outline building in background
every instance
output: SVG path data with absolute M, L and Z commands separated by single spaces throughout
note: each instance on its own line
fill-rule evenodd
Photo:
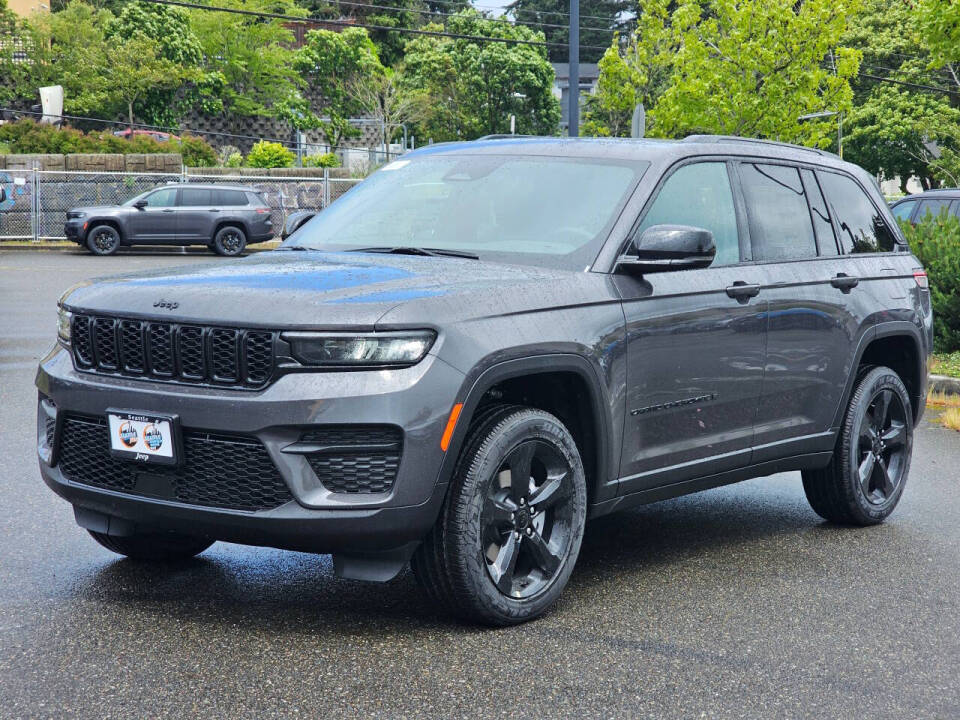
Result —
M 8 0 L 8 8 L 20 17 L 27 17 L 36 12 L 48 13 L 50 10 L 49 0 L 45 2 L 42 0 Z
M 555 72 L 555 79 L 553 89 L 553 95 L 561 102 L 561 127 L 565 132 L 569 122 L 569 63 L 563 62 L 551 63 Z M 581 99 L 580 103 L 581 107 L 583 93 L 592 94 L 596 87 L 599 76 L 599 69 L 597 63 L 579 63 L 579 79 Z

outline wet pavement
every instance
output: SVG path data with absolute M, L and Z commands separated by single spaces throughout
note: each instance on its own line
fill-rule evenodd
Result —
M 382 586 L 334 578 L 330 557 L 218 544 L 190 563 L 155 568 L 120 559 L 94 543 L 73 521 L 71 508 L 43 486 L 35 464 L 35 364 L 54 342 L 56 298 L 72 283 L 98 274 L 218 261 L 203 255 L 180 257 L 129 254 L 106 259 L 58 253 L 0 252 L 0 691 L 0 718 L 269 717 L 454 717 L 959 718 L 960 699 L 960 434 L 924 422 L 917 435 L 911 477 L 900 507 L 885 525 L 864 530 L 823 524 L 806 504 L 797 472 L 764 478 L 603 518 L 589 525 L 577 569 L 560 603 L 546 618 L 517 628 L 492 631 L 457 624 L 429 604 L 408 572 Z

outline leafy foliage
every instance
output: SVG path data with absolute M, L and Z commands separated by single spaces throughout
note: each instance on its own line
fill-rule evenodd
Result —
M 593 109 L 592 121 L 596 133 L 615 134 L 599 110 L 620 119 L 615 127 L 622 128 L 622 115 L 632 93 L 654 102 L 648 113 L 649 136 L 674 137 L 703 132 L 778 139 L 824 146 L 830 144 L 834 129 L 831 122 L 801 123 L 797 117 L 820 110 L 850 111 L 852 97 L 849 80 L 858 72 L 859 53 L 849 48 L 837 48 L 833 55 L 836 71 L 824 64 L 846 26 L 847 12 L 857 0 L 729 0 L 640 0 L 640 20 L 632 42 L 623 53 L 624 64 L 606 62 L 607 71 L 624 75 L 624 67 L 635 70 L 618 95 L 616 81 L 608 82 L 606 96 Z
M 294 153 L 280 143 L 264 141 L 258 141 L 252 148 L 246 159 L 246 164 L 251 167 L 260 168 L 284 168 L 292 166 L 295 158 Z
M 183 164 L 192 167 L 212 167 L 218 165 L 218 159 L 215 150 L 203 139 L 195 136 L 183 135 L 177 145 L 178 149 L 183 158 Z
M 338 157 L 333 152 L 321 154 L 311 155 L 303 158 L 302 166 L 307 167 L 333 168 L 340 167 L 340 162 Z
M 557 131 L 560 115 L 559 102 L 552 96 L 553 70 L 542 47 L 494 42 L 479 43 L 465 39 L 425 36 L 408 42 L 402 88 L 406 92 L 421 93 L 429 98 L 428 114 L 416 127 L 416 136 L 438 140 L 472 139 L 486 134 L 509 132 L 511 114 L 516 115 L 516 132 L 520 134 L 552 134 Z M 543 41 L 542 33 L 506 22 L 486 22 L 476 10 L 465 10 L 448 19 L 445 28 L 448 32 L 476 36 Z M 441 30 L 439 25 L 429 25 L 431 29 Z
M 952 352 L 960 350 L 960 220 L 947 212 L 934 216 L 928 215 L 915 226 L 905 223 L 901 223 L 912 251 L 922 263 L 928 275 L 934 319 L 934 347 L 939 352 Z
M 382 76 L 385 70 L 379 59 L 376 47 L 365 30 L 361 28 L 348 28 L 340 32 L 321 30 L 310 30 L 306 36 L 306 41 L 297 58 L 297 67 L 322 99 L 324 118 L 316 121 L 332 149 L 338 147 L 345 138 L 356 136 L 360 132 L 349 123 L 349 118 L 363 109 L 357 99 L 350 91 L 350 86 L 361 78 L 376 78 Z

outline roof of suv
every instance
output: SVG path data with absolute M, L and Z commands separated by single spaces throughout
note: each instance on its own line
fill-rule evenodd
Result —
M 256 193 L 260 191 L 253 187 L 235 184 L 205 183 L 197 183 L 192 182 L 188 183 L 168 183 L 163 187 L 171 187 L 200 189 L 236 190 L 246 192 L 252 192 Z
M 670 161 L 692 156 L 719 155 L 772 158 L 814 163 L 822 166 L 861 170 L 832 153 L 818 149 L 778 142 L 717 135 L 693 135 L 680 140 L 611 138 L 585 138 L 490 136 L 473 141 L 442 143 L 422 147 L 414 152 L 420 154 L 470 153 L 475 154 L 514 152 L 537 155 L 550 155 L 561 153 L 566 156 L 581 157 L 603 157 L 626 160 Z
M 895 204 L 909 200 L 913 201 L 915 200 L 933 197 L 943 197 L 952 199 L 956 198 L 960 198 L 960 188 L 941 188 L 937 189 L 927 190 L 920 193 L 911 194 L 897 200 Z

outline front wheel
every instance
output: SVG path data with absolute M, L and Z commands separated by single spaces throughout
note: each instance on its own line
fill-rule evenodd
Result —
M 912 454 L 913 418 L 909 395 L 898 375 L 887 367 L 876 367 L 862 374 L 854 388 L 830 464 L 825 469 L 803 472 L 803 486 L 810 505 L 818 515 L 830 521 L 858 525 L 869 525 L 881 522 L 892 513 L 902 495 L 907 478 Z
M 116 553 L 136 560 L 149 561 L 174 561 L 188 559 L 202 552 L 211 546 L 214 541 L 205 538 L 169 533 L 141 534 L 126 536 L 108 535 L 90 530 L 90 535 L 102 546 Z
M 586 481 L 577 445 L 566 427 L 554 416 L 541 410 L 509 406 L 486 413 L 471 431 L 458 462 L 446 502 L 438 522 L 413 558 L 412 567 L 418 580 L 432 598 L 468 620 L 499 626 L 520 623 L 540 616 L 554 604 L 569 579 L 580 548 L 586 516 Z
M 213 244 L 213 248 L 216 253 L 223 256 L 236 256 L 241 254 L 245 248 L 246 244 L 246 237 L 244 232 L 240 228 L 233 226 L 227 226 L 220 229 L 214 237 Z
M 94 255 L 105 256 L 114 254 L 120 246 L 121 240 L 119 232 L 113 227 L 108 225 L 102 225 L 93 227 L 88 234 L 86 243 L 88 248 Z

